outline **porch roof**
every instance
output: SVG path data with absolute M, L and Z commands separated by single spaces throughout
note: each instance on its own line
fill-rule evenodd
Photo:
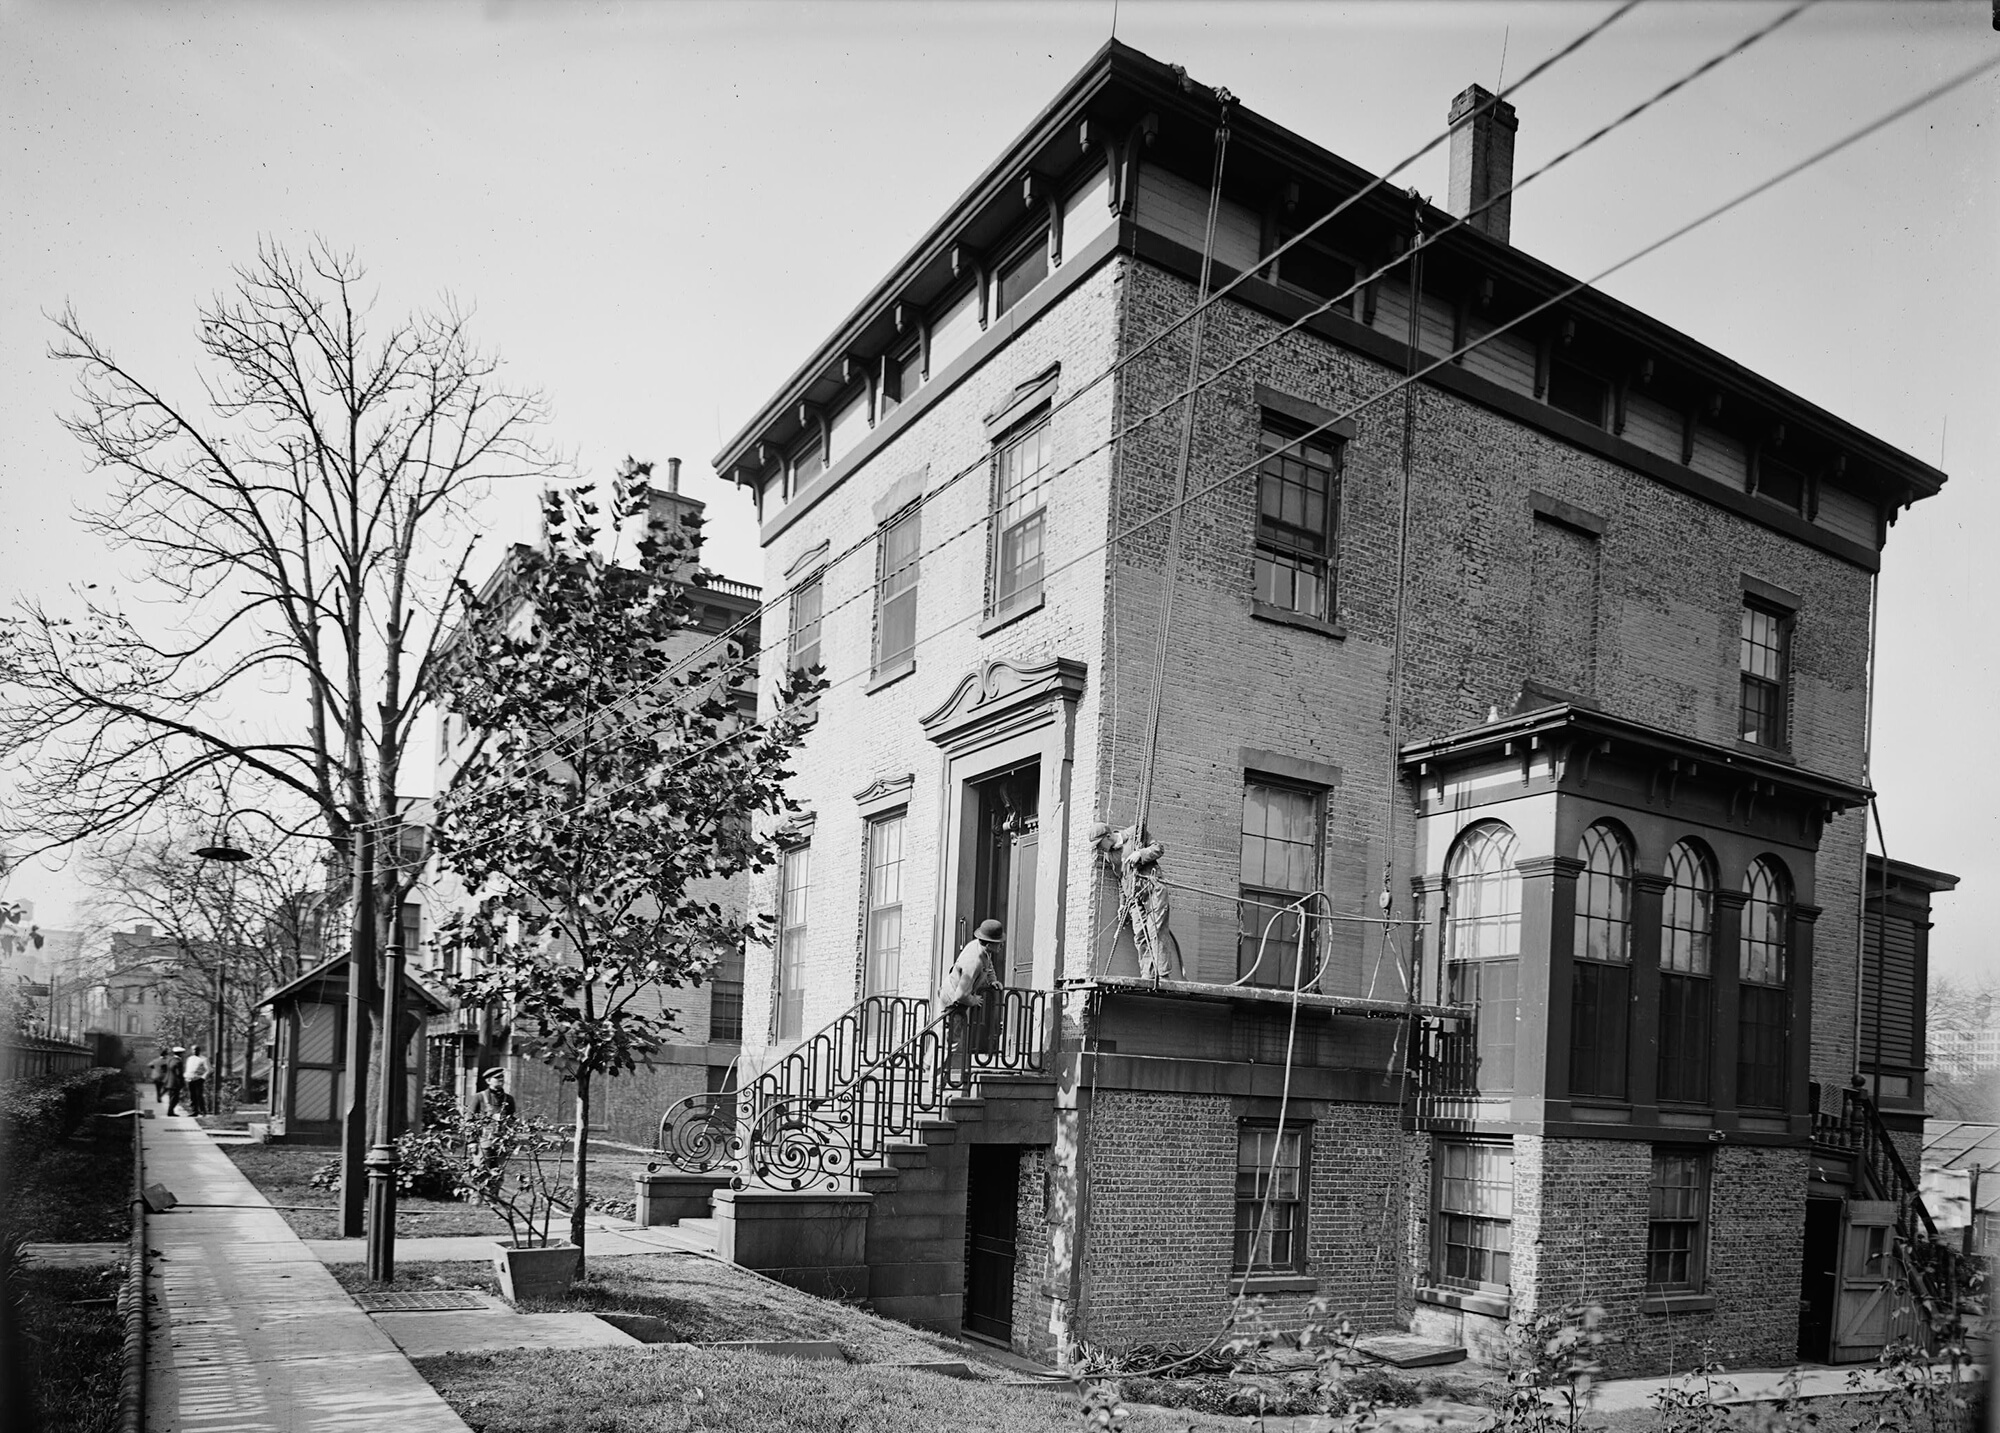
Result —
M 345 994 L 347 957 L 342 955 L 331 958 L 307 971 L 292 981 L 270 992 L 257 1002 L 257 1006 L 274 1005 L 282 1000 L 299 996 L 312 986 L 325 984 L 336 987 L 339 993 Z M 406 990 L 416 993 L 433 1013 L 446 1013 L 453 1007 L 406 969 L 404 976 Z

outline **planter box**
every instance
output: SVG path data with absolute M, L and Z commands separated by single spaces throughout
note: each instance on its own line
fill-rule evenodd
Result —
M 538 1248 L 522 1248 L 503 1243 L 498 1246 L 494 1263 L 504 1298 L 516 1304 L 523 1298 L 558 1298 L 567 1293 L 576 1275 L 582 1250 L 567 1242 Z

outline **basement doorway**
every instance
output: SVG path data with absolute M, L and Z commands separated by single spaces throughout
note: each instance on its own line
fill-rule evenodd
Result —
M 968 1147 L 968 1191 L 963 1330 L 968 1334 L 1011 1346 L 1014 1281 L 1016 1258 L 1020 1147 L 1016 1145 L 973 1145 Z

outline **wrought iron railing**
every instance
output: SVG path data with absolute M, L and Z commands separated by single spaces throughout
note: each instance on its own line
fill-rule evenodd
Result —
M 1412 1059 L 1415 1115 L 1420 1125 L 1463 1120 L 1472 1117 L 1471 1101 L 1480 1098 L 1476 1033 L 1472 1016 L 1451 1020 L 1423 1019 L 1414 1023 Z
M 943 1117 L 948 1099 L 970 1091 L 980 1078 L 997 1073 L 1040 1074 L 1047 1070 L 1047 996 L 1043 991 L 995 987 L 982 1007 L 931 1014 L 928 1001 L 889 996 L 866 999 L 788 1054 L 784 1060 L 737 1090 L 692 1096 L 671 1107 L 662 1118 L 655 1159 L 689 1172 L 731 1172 L 735 1186 L 788 1190 L 853 1187 L 861 1165 L 879 1161 L 892 1143 L 916 1139 L 922 1123 Z

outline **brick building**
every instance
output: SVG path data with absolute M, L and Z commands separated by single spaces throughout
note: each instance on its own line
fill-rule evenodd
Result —
M 1709 1340 L 1744 1360 L 1791 1361 L 1801 1326 L 1805 1269 L 1879 1227 L 1808 1221 L 1808 1197 L 1839 1212 L 1909 1202 L 1879 1187 L 1875 1106 L 1844 1089 L 1855 1074 L 1871 584 L 1891 519 L 1944 475 L 1507 243 L 1514 112 L 1475 87 L 1453 105 L 1452 212 L 1436 209 L 1115 41 L 1052 101 L 718 456 L 718 471 L 755 492 L 783 641 L 766 649 L 765 691 L 792 665 L 822 665 L 829 683 L 801 756 L 780 867 L 752 890 L 777 936 L 745 969 L 747 1097 L 668 1130 L 684 1168 L 710 1177 L 721 1251 L 799 1282 L 865 1292 L 879 1309 L 1051 1356 L 1074 1344 L 1207 1339 L 1245 1290 L 1291 1319 L 1317 1294 L 1368 1328 L 1402 1327 L 1492 1357 L 1510 1321 L 1589 1295 L 1605 1302 L 1633 1371 Z M 936 1009 L 941 977 L 980 920 L 1007 924 L 999 991 L 964 1034 Z

